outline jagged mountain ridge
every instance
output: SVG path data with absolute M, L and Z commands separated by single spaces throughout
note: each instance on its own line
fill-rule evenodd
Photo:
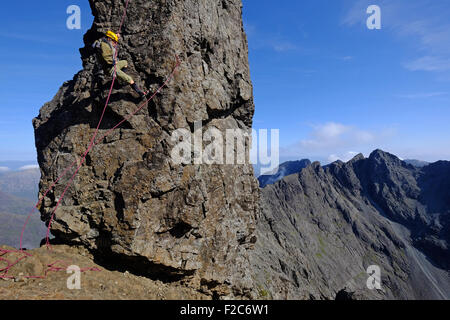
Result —
M 263 189 L 261 202 L 263 218 L 258 223 L 256 248 L 251 257 L 260 294 L 278 299 L 334 299 L 338 293 L 343 291 L 354 292 L 356 297 L 370 299 L 449 299 L 450 284 L 448 272 L 448 259 L 450 255 L 448 250 L 449 200 L 450 163 L 444 161 L 435 163 L 421 169 L 405 163 L 393 155 L 377 150 L 366 159 L 363 155 L 359 155 L 347 163 L 337 162 L 322 168 L 317 162 L 299 172 Z M 379 265 L 382 270 L 383 291 L 371 291 L 366 288 L 366 268 L 370 265 Z

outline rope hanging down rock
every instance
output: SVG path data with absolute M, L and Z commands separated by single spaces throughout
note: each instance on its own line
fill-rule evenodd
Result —
M 163 84 L 156 90 L 152 96 L 141 103 L 136 110 L 118 123 L 105 134 L 103 136 L 96 140 L 98 133 L 111 97 L 112 91 L 116 77 L 116 65 L 115 67 L 112 81 L 104 108 L 94 134 L 87 149 L 86 149 L 78 166 L 74 173 L 66 185 L 64 190 L 59 199 L 56 206 L 53 211 L 47 228 L 46 241 L 47 248 L 51 248 L 49 237 L 51 226 L 56 211 L 64 197 L 64 196 L 77 174 L 79 170 L 84 163 L 87 156 L 94 146 L 115 130 L 122 124 L 127 121 L 148 104 L 163 88 L 167 86 L 170 81 L 174 76 L 181 63 L 177 55 L 176 57 L 176 64 L 172 72 Z M 71 165 L 66 168 L 63 172 L 52 184 L 45 192 L 38 202 L 33 208 L 27 217 L 21 232 L 20 241 L 20 250 L 12 250 L 0 249 L 0 261 L 6 262 L 7 266 L 4 268 L 0 269 L 0 278 L 4 278 L 8 279 L 13 277 L 6 275 L 10 269 L 21 261 L 33 255 L 24 251 L 23 246 L 23 238 L 28 221 L 36 209 L 40 209 L 43 200 L 46 196 L 65 175 L 78 163 L 76 159 Z M 49 264 L 44 276 L 27 276 L 23 278 L 32 279 L 41 279 L 46 277 L 48 272 L 66 270 L 62 267 L 54 267 L 59 261 Z M 19 258 L 14 263 L 3 257 L 5 254 L 20 253 L 24 255 Z M 127 0 L 125 6 L 118 33 L 120 34 L 127 12 L 128 7 L 130 0 Z M 81 271 L 101 271 L 97 268 L 86 268 Z M 115 58 L 117 58 L 118 51 L 116 49 Z

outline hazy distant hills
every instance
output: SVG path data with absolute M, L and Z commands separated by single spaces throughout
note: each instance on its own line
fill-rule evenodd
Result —
M 26 215 L 33 206 L 33 202 L 28 199 L 16 197 L 16 196 L 0 191 L 0 212 L 5 213 L 20 215 Z
M 39 169 L 27 166 L 27 162 L 13 161 L 0 163 L 1 170 L 0 171 L 0 243 L 15 247 L 19 246 L 20 235 L 27 216 L 37 202 L 38 198 L 38 187 L 40 176 Z M 45 225 L 41 222 L 39 213 L 36 210 L 30 219 L 25 232 L 23 246 L 29 248 L 33 248 L 38 247 L 40 241 L 45 235 Z M 20 168 L 23 170 L 13 171 Z
M 0 191 L 19 197 L 25 198 L 33 201 L 37 201 L 38 187 L 40 176 L 39 169 L 35 168 L 33 169 L 24 170 L 16 171 L 12 171 L 0 172 Z

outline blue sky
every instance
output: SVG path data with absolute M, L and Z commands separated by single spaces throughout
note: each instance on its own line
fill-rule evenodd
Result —
M 442 0 L 335 0 L 286 0 L 277 2 L 265 0 L 243 0 L 245 28 L 249 39 L 251 73 L 256 105 L 255 128 L 280 129 L 281 158 L 286 159 L 309 158 L 326 162 L 338 159 L 347 160 L 356 153 L 362 152 L 366 155 L 378 147 L 404 158 L 415 158 L 431 161 L 450 158 L 450 18 L 450 2 Z M 35 160 L 34 139 L 31 119 L 37 115 L 40 107 L 51 99 L 63 82 L 71 79 L 81 66 L 78 49 L 83 46 L 82 37 L 93 22 L 87 0 L 53 0 L 5 2 L 0 13 L 0 69 L 1 116 L 0 121 L 0 160 Z M 366 8 L 373 3 L 381 8 L 382 30 L 369 30 L 366 26 Z M 67 7 L 73 4 L 81 6 L 82 30 L 70 30 L 66 29 Z

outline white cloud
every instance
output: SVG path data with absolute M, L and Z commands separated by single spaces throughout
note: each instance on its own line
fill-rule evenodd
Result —
M 249 37 L 253 36 L 256 32 L 256 28 L 253 24 L 247 23 L 249 22 L 244 21 L 244 29 L 248 37 Z
M 382 29 L 388 31 L 397 36 L 401 40 L 407 42 L 416 49 L 417 58 L 411 60 L 403 64 L 405 68 L 412 71 L 445 72 L 450 71 L 450 23 L 448 17 L 448 4 L 444 1 L 414 0 L 415 1 L 403 0 L 392 1 L 388 0 L 378 0 L 377 5 L 381 8 L 382 16 Z M 371 0 L 358 0 L 353 3 L 341 21 L 342 25 L 350 27 L 360 27 L 363 31 L 365 27 L 365 22 L 368 16 L 365 11 L 370 4 L 373 4 Z
M 346 162 L 359 153 L 369 153 L 374 150 L 379 148 L 383 148 L 390 143 L 397 134 L 395 128 L 389 127 L 375 129 L 371 130 L 363 129 L 353 125 L 348 125 L 336 122 L 330 122 L 311 126 L 311 131 L 301 140 L 287 147 L 280 148 L 280 154 L 282 158 L 309 158 L 314 160 L 327 161 L 334 161 L 339 159 Z M 355 152 L 352 150 L 358 150 L 361 152 Z
M 0 172 L 5 172 L 10 171 L 10 168 L 6 167 L 0 167 Z
M 448 95 L 448 92 L 431 92 L 427 93 L 423 93 L 405 94 L 400 94 L 395 96 L 399 98 L 411 99 L 415 99 L 428 98 L 437 97 L 441 96 Z
M 346 13 L 341 20 L 341 25 L 350 27 L 357 26 L 364 28 L 366 28 L 366 22 L 369 15 L 367 12 L 367 8 L 371 5 L 375 4 L 373 0 L 356 0 L 358 1 L 353 1 L 352 5 L 348 9 Z M 389 0 L 377 0 L 376 4 L 381 8 L 382 18 L 382 26 L 384 26 L 386 20 L 390 21 L 390 18 L 395 11 L 396 13 L 396 7 L 394 2 Z
M 328 158 L 329 163 L 334 162 L 340 160 L 344 162 L 347 162 L 354 158 L 355 156 L 359 154 L 359 152 L 349 151 L 339 155 L 333 154 L 331 154 Z
M 313 130 L 308 138 L 300 141 L 300 146 L 307 149 L 319 149 L 342 146 L 350 144 L 361 143 L 366 143 L 370 142 L 374 139 L 374 135 L 370 132 L 359 129 L 355 127 L 333 122 L 330 122 L 325 124 L 313 126 Z
M 20 171 L 30 170 L 35 169 L 39 169 L 39 165 L 27 165 L 20 167 L 19 170 Z
M 426 57 L 419 58 L 415 60 L 405 63 L 404 66 L 407 69 L 411 71 L 446 71 L 450 70 L 450 57 L 446 58 L 439 57 L 433 56 L 424 56 Z
M 305 52 L 309 51 L 290 40 L 284 34 L 266 33 L 259 32 L 256 26 L 244 20 L 244 29 L 246 33 L 250 40 L 249 43 L 254 49 L 269 48 L 279 53 L 291 51 Z
M 272 45 L 273 49 L 278 52 L 282 52 L 296 50 L 299 48 L 294 44 L 289 42 L 279 42 L 275 41 Z
M 366 3 L 368 1 L 357 1 L 347 12 L 345 16 L 341 19 L 341 24 L 346 26 L 363 25 L 365 21 L 366 17 L 365 16 L 365 9 L 367 8 Z

